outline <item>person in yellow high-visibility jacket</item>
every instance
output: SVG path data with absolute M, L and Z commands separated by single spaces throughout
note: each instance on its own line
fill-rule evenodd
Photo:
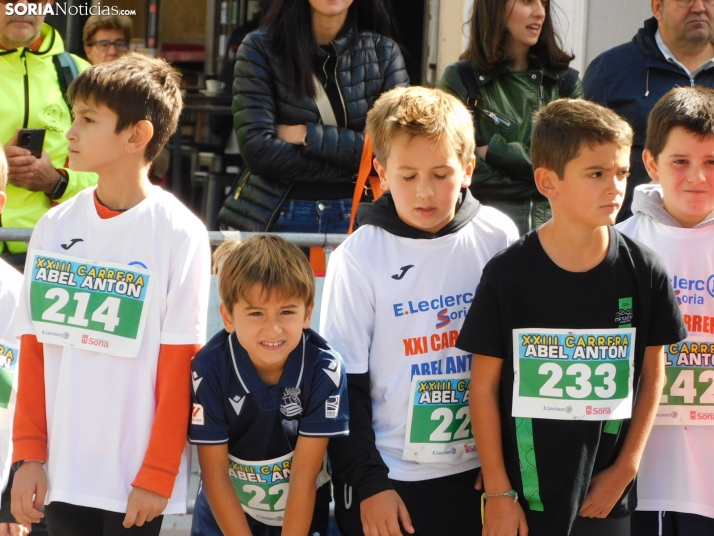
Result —
M 63 40 L 57 31 L 44 22 L 44 15 L 8 13 L 8 4 L 3 4 L 0 10 L 0 137 L 9 165 L 9 183 L 7 187 L 7 201 L 0 224 L 4 228 L 32 228 L 41 217 L 53 204 L 70 198 L 85 188 L 96 184 L 97 177 L 94 173 L 76 172 L 67 169 L 68 140 L 64 137 L 72 122 L 72 117 L 61 88 L 57 56 L 74 62 L 78 72 L 88 68 L 90 64 L 79 58 L 65 53 Z M 17 147 L 17 131 L 21 128 L 44 128 L 46 132 L 41 159 L 31 156 L 28 150 Z M 21 269 L 24 262 L 25 242 L 0 242 L 0 250 L 5 260 Z

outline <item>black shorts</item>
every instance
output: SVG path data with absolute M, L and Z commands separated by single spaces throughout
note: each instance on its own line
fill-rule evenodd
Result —
M 129 529 L 124 528 L 122 524 L 125 517 L 125 513 L 112 512 L 95 508 L 74 505 L 55 501 L 45 506 L 45 514 L 49 532 L 53 536 L 159 536 L 162 524 L 163 516 L 159 516 L 141 527 L 134 526 Z
M 630 536 L 630 516 L 619 518 L 587 518 L 578 516 L 575 520 L 569 536 Z
M 632 516 L 632 536 L 714 536 L 714 518 L 693 514 L 668 511 L 664 512 L 650 511 L 636 511 Z
M 479 469 L 475 469 L 461 473 L 435 479 L 411 482 L 390 480 L 395 490 L 405 503 L 415 529 L 415 536 L 481 536 L 482 530 L 480 514 L 480 505 L 481 491 L 474 490 L 474 485 Z M 360 500 L 355 489 L 334 479 L 335 517 L 342 536 L 364 536 L 359 509 Z

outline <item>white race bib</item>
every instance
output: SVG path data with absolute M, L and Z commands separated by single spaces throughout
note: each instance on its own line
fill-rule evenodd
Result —
M 290 476 L 293 455 L 294 451 L 281 457 L 264 461 L 247 461 L 239 459 L 229 454 L 228 467 L 230 479 L 236 493 L 244 511 L 255 520 L 270 526 L 282 526 L 288 496 Z M 331 480 L 327 471 L 326 456 L 316 484 L 316 489 Z
M 153 282 L 153 272 L 140 267 L 107 262 L 94 262 L 58 254 L 35 250 L 30 252 L 31 260 L 31 276 L 29 298 L 31 315 L 38 342 L 72 347 L 122 357 L 136 357 L 140 349 Z
M 10 403 L 11 396 L 16 373 L 19 355 L 19 345 L 17 341 L 13 343 L 0 338 L 0 408 L 7 409 Z M 0 419 L 0 428 L 6 428 L 5 423 L 6 419 Z
M 714 340 L 687 340 L 683 342 L 665 346 L 666 372 L 666 382 L 657 412 L 655 421 L 655 425 L 714 425 Z
M 477 457 L 476 449 L 471 425 L 468 401 L 470 381 L 468 372 L 456 374 L 422 376 L 414 375 L 411 384 L 405 442 L 402 459 L 415 460 L 422 463 L 449 462 Z
M 522 417 L 567 420 L 610 420 L 631 418 L 635 341 L 635 328 L 605 329 L 578 329 L 574 330 L 529 328 L 513 330 L 513 348 L 514 366 L 513 417 Z

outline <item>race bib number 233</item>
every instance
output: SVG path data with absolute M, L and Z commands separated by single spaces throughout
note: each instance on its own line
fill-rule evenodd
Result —
M 533 328 L 513 330 L 514 377 L 513 416 L 565 420 L 606 420 L 630 418 L 632 409 L 633 369 L 635 346 L 635 328 L 570 330 L 542 329 Z

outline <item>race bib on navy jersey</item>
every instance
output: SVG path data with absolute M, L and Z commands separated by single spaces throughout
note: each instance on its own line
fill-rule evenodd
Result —
M 478 457 L 472 431 L 468 404 L 469 400 L 470 373 L 465 372 L 461 374 L 422 376 L 414 376 L 411 384 L 405 442 L 402 459 L 414 460 L 424 463 L 435 462 L 454 461 Z
M 37 338 L 40 342 L 77 348 L 122 357 L 136 357 L 140 349 L 152 286 L 152 272 L 140 267 L 107 262 L 93 262 L 63 255 L 36 250 L 31 252 L 31 276 L 29 296 L 31 315 Z
M 514 379 L 513 416 L 565 420 L 605 420 L 631 418 L 632 408 L 633 369 L 635 345 L 635 328 L 591 330 L 564 330 L 531 328 L 513 330 Z
M 17 371 L 17 366 L 19 355 L 19 344 L 10 342 L 0 339 L 0 408 L 7 409 L 10 402 L 15 375 Z
M 709 339 L 693 340 L 689 339 L 680 343 L 665 346 L 666 372 L 666 382 L 655 419 L 655 425 L 714 425 L 714 337 Z
M 228 466 L 230 479 L 236 493 L 244 511 L 254 519 L 264 524 L 272 526 L 282 526 L 288 496 L 290 476 L 293 455 L 294 451 L 281 457 L 265 461 L 247 461 L 239 459 L 229 454 Z M 326 456 L 316 484 L 317 489 L 328 481 Z

